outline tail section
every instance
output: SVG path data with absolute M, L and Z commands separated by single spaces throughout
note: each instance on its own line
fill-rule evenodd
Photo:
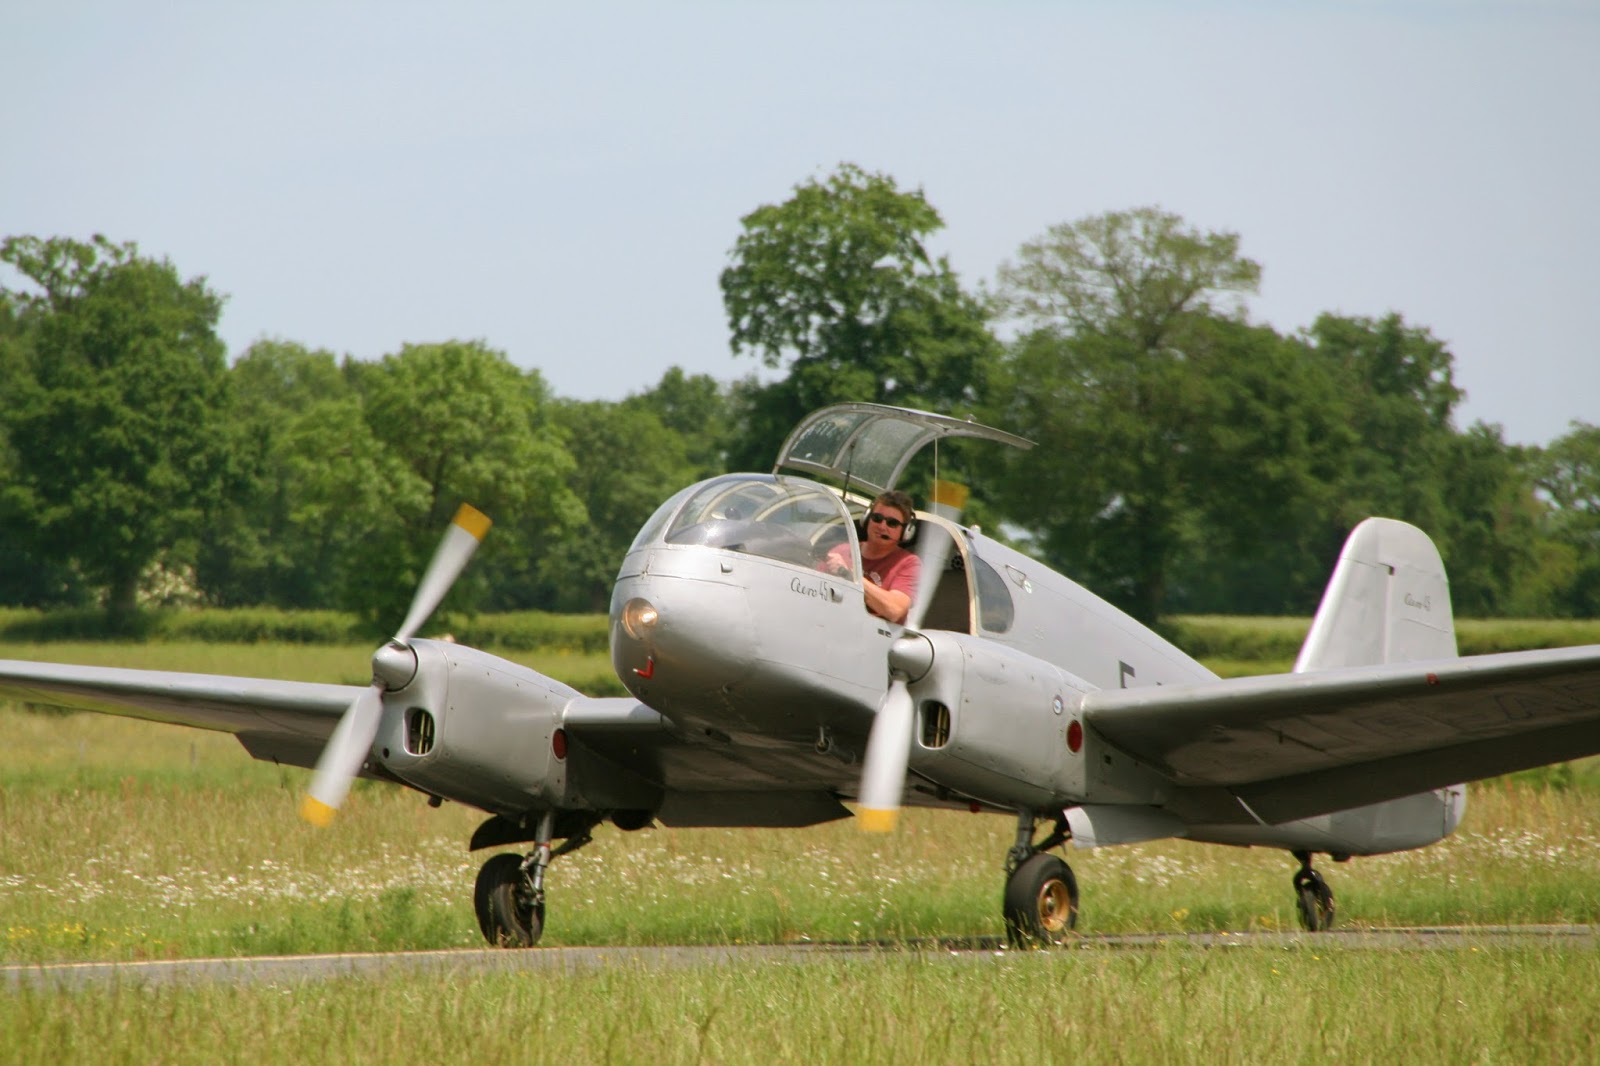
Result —
M 1293 670 L 1297 673 L 1331 668 L 1456 657 L 1457 650 L 1448 585 L 1442 561 L 1430 537 L 1412 525 L 1392 519 L 1374 517 L 1361 522 L 1348 537 Z

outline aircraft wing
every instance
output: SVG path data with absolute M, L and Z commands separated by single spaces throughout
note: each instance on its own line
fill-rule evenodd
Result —
M 177 672 L 98 667 L 0 659 L 0 697 L 21 702 L 81 709 L 234 733 L 255 758 L 312 767 L 346 707 L 363 691 L 362 687 Z
M 685 742 L 658 713 L 630 698 L 577 698 L 563 721 L 576 740 L 608 761 L 588 769 L 609 778 L 619 772 L 644 788 L 668 825 L 801 826 L 850 815 L 835 796 L 855 779 L 841 762 L 835 779 L 817 777 L 816 760 L 779 752 L 744 752 L 736 746 Z M 0 660 L 0 699 L 113 714 L 233 733 L 254 758 L 313 768 L 342 714 L 364 687 L 175 672 Z
M 1270 825 L 1600 752 L 1600 645 L 1242 678 L 1190 685 L 1094 691 L 1084 698 L 1084 723 L 1116 747 L 1196 791 L 1222 787 L 1244 802 L 1256 816 Z

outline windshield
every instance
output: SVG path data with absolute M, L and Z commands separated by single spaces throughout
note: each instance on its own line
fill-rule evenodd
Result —
M 814 569 L 832 547 L 849 540 L 849 517 L 837 494 L 811 482 L 770 475 L 730 475 L 695 486 L 667 530 L 665 543 L 676 545 L 696 545 L 752 554 Z

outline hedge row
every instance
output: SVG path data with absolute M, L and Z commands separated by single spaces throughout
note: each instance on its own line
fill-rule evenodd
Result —
M 384 636 L 355 614 L 333 611 L 292 611 L 264 608 L 147 611 L 115 628 L 102 611 L 86 610 L 41 612 L 21 609 L 0 609 L 0 640 L 23 642 L 88 641 L 119 639 L 221 643 L 369 644 L 381 642 Z M 442 619 L 423 630 L 426 636 L 449 634 L 459 641 L 478 647 L 516 651 L 604 652 L 608 646 L 607 618 L 602 615 L 562 615 L 539 612 L 521 612 Z
M 91 610 L 42 612 L 20 609 L 0 609 L 0 640 L 23 642 L 124 639 L 226 643 L 376 644 L 384 637 L 356 615 L 333 611 L 291 611 L 252 607 L 248 609 L 163 610 L 143 613 L 119 631 L 111 629 L 104 613 Z M 486 649 L 602 653 L 608 648 L 608 622 L 603 614 L 569 615 L 530 611 L 442 618 L 423 634 L 435 637 L 447 633 L 463 643 Z M 1294 661 L 1309 625 L 1309 619 L 1213 616 L 1180 616 L 1163 627 L 1178 646 L 1197 658 L 1241 662 Z M 1464 655 L 1536 648 L 1600 643 L 1600 620 L 1462 620 L 1457 623 L 1458 645 Z
M 1294 661 L 1311 623 L 1307 618 L 1208 616 L 1182 616 L 1171 620 L 1165 627 L 1170 638 L 1187 653 L 1198 658 L 1238 661 Z M 1456 621 L 1458 651 L 1465 656 L 1510 651 L 1600 643 L 1600 620 L 1545 620 L 1463 619 Z

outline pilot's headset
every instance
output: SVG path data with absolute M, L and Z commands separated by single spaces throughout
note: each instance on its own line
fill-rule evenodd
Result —
M 857 524 L 858 538 L 865 541 L 870 520 L 870 515 L 880 501 L 886 506 L 894 508 L 907 516 L 905 524 L 900 531 L 898 546 L 905 549 L 911 549 L 919 527 L 917 520 L 913 501 L 908 494 L 898 491 L 891 491 L 870 503 Z

